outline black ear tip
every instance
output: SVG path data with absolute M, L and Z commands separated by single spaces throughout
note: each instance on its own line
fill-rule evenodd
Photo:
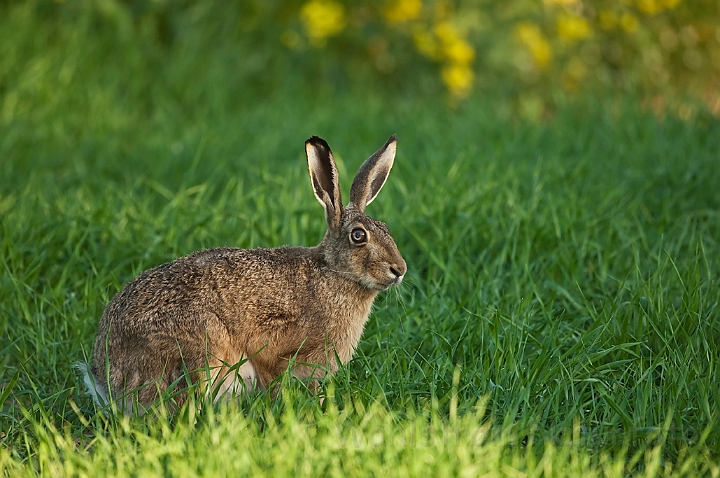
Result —
M 386 143 L 387 144 L 389 144 L 397 141 L 397 137 L 396 134 L 392 134 Z
M 325 140 L 317 136 L 314 135 L 305 142 L 306 146 L 309 145 L 326 149 L 326 150 L 330 150 L 329 146 Z

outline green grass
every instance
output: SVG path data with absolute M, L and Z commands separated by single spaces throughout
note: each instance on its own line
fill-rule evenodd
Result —
M 0 399 L 0 470 L 10 476 L 247 475 L 447 475 L 641 476 L 720 474 L 720 364 L 720 223 L 719 120 L 702 114 L 690 122 L 653 118 L 624 99 L 584 100 L 563 107 L 544 125 L 517 122 L 502 115 L 502 102 L 474 98 L 455 111 L 432 97 L 405 97 L 360 84 L 320 92 L 299 81 L 250 94 L 226 80 L 238 72 L 221 61 L 225 50 L 190 50 L 192 36 L 162 56 L 147 48 L 145 36 L 116 43 L 87 18 L 45 25 L 23 6 L 0 6 L 10 13 L 0 26 L 14 41 L 1 43 L 0 118 Z M 326 138 L 337 154 L 344 192 L 359 164 L 394 132 L 399 135 L 398 158 L 386 186 L 367 212 L 387 223 L 410 269 L 403 287 L 380 295 L 354 360 L 325 384 L 329 397 L 323 406 L 292 384 L 281 401 L 261 395 L 239 404 L 183 411 L 180 416 L 139 419 L 107 418 L 97 412 L 71 366 L 89 353 L 102 308 L 119 288 L 140 271 L 198 249 L 226 245 L 245 247 L 318 243 L 324 232 L 323 211 L 311 193 L 302 145 L 312 133 Z M 63 67 L 72 68 L 71 80 L 61 85 Z

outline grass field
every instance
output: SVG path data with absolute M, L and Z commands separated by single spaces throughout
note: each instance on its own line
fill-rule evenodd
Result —
M 562 106 L 543 124 L 524 123 L 503 115 L 496 102 L 475 98 L 453 110 L 440 98 L 398 95 L 359 85 L 314 90 L 299 82 L 250 92 L 227 80 L 236 72 L 222 58 L 187 49 L 160 60 L 137 39 L 115 45 L 107 36 L 88 41 L 89 27 L 81 22 L 49 29 L 18 7 L 2 27 L 14 42 L 1 42 L 0 137 L 0 406 L 0 474 L 11 476 L 206 476 L 274 474 L 352 476 L 389 474 L 401 476 L 663 476 L 720 476 L 720 189 L 720 120 L 701 113 L 690 121 L 653 117 L 625 98 L 584 99 Z M 184 410 L 178 417 L 106 418 L 85 394 L 71 364 L 88 356 L 102 308 L 119 288 L 140 271 L 198 249 L 227 245 L 243 247 L 318 244 L 324 232 L 323 210 L 312 195 L 302 144 L 313 133 L 326 138 L 336 153 L 345 195 L 357 166 L 393 133 L 399 134 L 398 156 L 390 179 L 367 213 L 387 223 L 410 269 L 401 288 L 380 294 L 354 360 L 324 384 L 328 397 L 323 406 L 292 383 L 276 402 L 261 394 L 238 404 Z

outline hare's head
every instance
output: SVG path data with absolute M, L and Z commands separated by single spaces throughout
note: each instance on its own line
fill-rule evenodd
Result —
M 324 207 L 328 230 L 323 242 L 325 258 L 330 268 L 373 290 L 383 290 L 400 283 L 406 271 L 406 264 L 400 253 L 385 224 L 369 217 L 364 214 L 365 207 L 373 201 L 384 184 L 392 167 L 396 150 L 396 138 L 394 134 L 382 147 L 363 163 L 355 177 L 350 192 L 350 201 L 347 207 L 343 207 L 339 186 L 337 168 L 330 148 L 324 140 L 315 136 L 306 141 L 305 145 L 310 176 L 315 196 Z

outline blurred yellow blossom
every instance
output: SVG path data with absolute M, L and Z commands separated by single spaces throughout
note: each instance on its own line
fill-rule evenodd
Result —
M 468 42 L 460 38 L 458 41 L 452 43 L 446 44 L 445 51 L 447 58 L 451 61 L 457 63 L 469 64 L 475 59 L 475 50 Z
M 620 24 L 623 29 L 627 32 L 634 32 L 638 28 L 639 22 L 636 16 L 629 13 L 626 13 L 621 16 L 620 20 Z
M 445 42 L 451 42 L 457 39 L 459 36 L 454 26 L 450 22 L 446 21 L 441 21 L 435 25 L 434 30 L 435 35 L 441 40 Z
M 536 64 L 540 69 L 544 68 L 549 64 L 552 57 L 552 51 L 550 45 L 543 35 L 538 25 L 530 22 L 522 22 L 515 27 L 515 36 L 528 50 L 531 54 Z
M 328 37 L 336 35 L 342 31 L 346 24 L 346 19 L 344 7 L 340 3 L 330 0 L 312 0 L 303 5 L 300 12 L 301 19 L 303 23 L 308 37 L 313 46 L 318 47 L 324 46 Z
M 441 78 L 454 98 L 458 99 L 466 97 L 470 92 L 474 78 L 474 73 L 471 65 L 475 58 L 475 49 L 467 40 L 453 23 L 444 20 L 439 22 L 430 30 L 423 26 L 417 24 L 413 30 L 413 42 L 420 53 L 443 64 L 441 71 Z
M 452 95 L 457 98 L 461 98 L 467 96 L 471 88 L 474 77 L 474 73 L 469 65 L 461 64 L 451 64 L 444 67 L 441 72 L 442 78 Z
M 639 10 L 647 15 L 654 15 L 666 9 L 670 9 L 674 8 L 678 4 L 680 0 L 637 0 L 637 6 Z
M 283 29 L 280 40 L 288 49 L 301 50 L 309 46 L 324 47 L 333 36 L 343 34 L 344 42 L 330 45 L 340 56 L 351 55 L 351 61 L 369 61 L 375 72 L 385 73 L 407 68 L 427 68 L 427 62 L 414 63 L 422 57 L 430 59 L 432 71 L 455 101 L 468 96 L 476 81 L 474 64 L 481 51 L 487 60 L 482 67 L 488 69 L 488 85 L 495 84 L 492 73 L 499 71 L 498 82 L 521 80 L 524 88 L 539 89 L 560 86 L 567 91 L 580 91 L 588 84 L 614 85 L 614 71 L 620 68 L 635 72 L 646 84 L 660 87 L 684 81 L 688 70 L 708 78 L 716 78 L 720 67 L 720 32 L 716 13 L 701 13 L 701 8 L 684 1 L 682 15 L 697 14 L 698 22 L 681 21 L 674 10 L 682 0 L 514 0 L 510 2 L 461 2 L 454 0 L 375 0 L 371 2 L 352 2 L 344 0 L 300 0 L 299 15 Z M 528 99 L 520 109 L 537 112 L 544 111 Z M 287 8 L 296 11 L 296 2 L 289 2 Z M 361 48 L 354 48 L 352 42 L 361 42 Z
M 560 38 L 567 41 L 573 41 L 589 37 L 591 35 L 592 31 L 590 24 L 585 18 L 571 15 L 562 15 L 557 20 L 557 33 Z
M 398 0 L 384 11 L 385 16 L 389 23 L 401 23 L 418 19 L 422 10 L 422 0 Z
M 441 42 L 444 55 L 449 61 L 456 63 L 461 63 L 465 64 L 473 61 L 475 56 L 474 48 L 463 38 L 459 34 L 450 22 L 440 22 L 434 29 L 436 35 Z

